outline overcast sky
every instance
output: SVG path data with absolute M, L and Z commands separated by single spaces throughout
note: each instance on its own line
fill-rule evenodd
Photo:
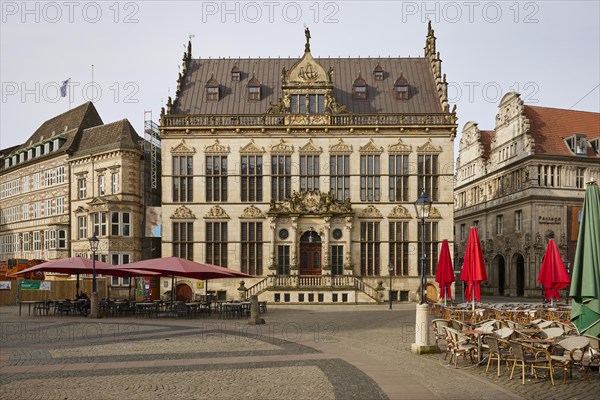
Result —
M 599 1 L 482 1 L 435 2 L 353 1 L 308 2 L 298 1 L 216 2 L 170 1 L 40 2 L 2 1 L 0 80 L 2 84 L 0 148 L 21 144 L 46 120 L 67 110 L 80 104 L 92 98 L 105 123 L 128 118 L 139 134 L 143 134 L 144 111 L 152 111 L 155 122 L 169 94 L 173 95 L 185 45 L 192 33 L 193 57 L 301 57 L 304 47 L 304 23 L 311 29 L 311 49 L 314 56 L 371 57 L 385 56 L 422 57 L 428 20 L 432 20 L 444 71 L 448 75 L 450 104 L 458 104 L 459 132 L 468 120 L 478 121 L 480 129 L 493 129 L 498 102 L 504 93 L 513 90 L 520 92 L 526 103 L 549 107 L 600 111 L 600 24 Z M 71 82 L 69 96 L 62 98 L 58 90 L 62 81 L 69 78 Z

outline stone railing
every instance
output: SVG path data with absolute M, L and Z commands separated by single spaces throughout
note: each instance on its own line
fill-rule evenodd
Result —
M 307 118 L 290 118 L 293 114 L 269 115 L 262 114 L 234 115 L 164 115 L 161 120 L 161 127 L 165 128 L 172 127 L 219 127 L 242 126 L 273 126 L 318 125 L 341 126 L 385 126 L 438 125 L 455 125 L 457 120 L 455 114 L 443 113 L 437 114 L 347 114 L 303 115 Z
M 269 286 L 268 278 L 263 279 L 247 289 L 245 293 L 245 297 L 248 298 L 253 295 L 258 295 L 263 292 L 267 290 Z

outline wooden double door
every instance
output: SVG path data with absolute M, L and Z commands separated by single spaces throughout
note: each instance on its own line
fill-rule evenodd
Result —
M 315 231 L 308 231 L 303 234 L 300 240 L 300 275 L 321 275 L 321 264 L 322 246 L 320 237 Z

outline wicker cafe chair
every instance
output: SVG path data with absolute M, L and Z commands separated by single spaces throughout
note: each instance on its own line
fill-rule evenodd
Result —
M 435 341 L 436 345 L 438 345 L 438 341 L 441 340 L 446 340 L 446 332 L 443 328 L 449 326 L 450 322 L 449 320 L 443 319 L 435 319 L 433 320 L 432 321 L 432 325 L 434 332 Z
M 581 336 L 572 336 L 560 341 L 553 346 L 551 350 L 551 357 L 552 363 L 557 365 L 563 369 L 563 383 L 567 383 L 567 373 L 572 380 L 572 369 L 576 366 L 583 368 L 585 355 L 589 353 L 588 349 L 590 345 L 590 341 L 588 338 Z
M 454 366 L 457 367 L 458 357 L 462 355 L 465 360 L 467 353 L 470 357 L 471 363 L 474 363 L 474 356 L 477 351 L 477 345 L 471 344 L 469 338 L 463 334 L 459 331 L 449 327 L 445 327 L 445 328 L 449 334 L 448 338 L 449 340 L 448 345 L 451 350 L 451 354 L 454 359 Z M 450 361 L 452 363 L 452 357 Z
M 486 338 L 486 342 L 489 348 L 489 354 L 486 372 L 489 370 L 490 365 L 492 361 L 497 361 L 497 376 L 500 376 L 500 365 L 501 361 L 505 361 L 508 370 L 510 371 L 510 367 L 509 363 L 512 359 L 512 354 L 510 348 L 506 348 L 509 343 L 503 340 L 489 336 Z
M 512 341 L 509 342 L 512 352 L 513 366 L 511 372 L 510 379 L 512 380 L 517 365 L 521 365 L 522 383 L 524 386 L 525 382 L 525 367 L 531 367 L 533 374 L 537 379 L 537 369 L 546 369 L 550 372 L 545 376 L 550 375 L 552 385 L 554 385 L 553 372 L 553 368 L 549 352 L 544 349 L 539 349 L 516 342 Z
M 588 354 L 584 355 L 582 362 L 583 367 L 585 375 L 586 381 L 590 382 L 589 380 L 588 373 L 589 369 L 593 367 L 598 369 L 600 375 L 600 338 L 587 335 L 583 335 L 590 340 L 590 345 L 588 348 Z

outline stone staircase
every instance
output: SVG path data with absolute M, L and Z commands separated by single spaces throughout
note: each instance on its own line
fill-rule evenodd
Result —
M 308 276 L 294 275 L 288 275 L 282 276 L 278 275 L 267 277 L 246 289 L 245 294 L 246 298 L 255 295 L 259 296 L 267 292 L 277 292 L 288 295 L 292 292 L 303 292 L 315 294 L 316 293 L 318 297 L 323 294 L 341 293 L 342 298 L 347 298 L 349 293 L 355 293 L 354 298 L 355 303 L 359 301 L 359 297 L 369 302 L 375 302 L 379 303 L 383 301 L 383 297 L 384 287 L 376 288 L 367 284 L 359 277 L 348 275 L 331 276 L 325 275 L 312 275 Z M 358 293 L 363 294 L 360 297 Z

